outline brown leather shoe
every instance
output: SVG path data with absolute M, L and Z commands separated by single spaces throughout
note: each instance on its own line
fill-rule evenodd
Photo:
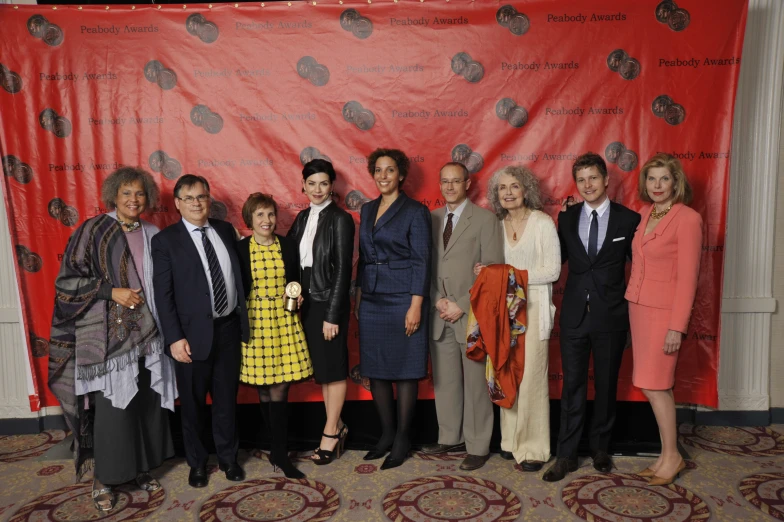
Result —
M 468 454 L 468 455 L 459 466 L 459 469 L 466 471 L 470 471 L 478 469 L 482 467 L 490 459 L 490 454 L 482 456 Z
M 432 444 L 426 445 L 422 447 L 422 452 L 426 454 L 433 455 L 442 454 L 450 452 L 465 452 L 466 448 L 465 443 L 451 444 Z

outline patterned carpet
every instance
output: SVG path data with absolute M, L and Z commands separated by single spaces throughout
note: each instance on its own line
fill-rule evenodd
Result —
M 265 451 L 240 454 L 248 477 L 243 483 L 231 483 L 212 465 L 209 487 L 197 491 L 187 486 L 188 467 L 183 459 L 172 459 L 155 472 L 164 488 L 150 495 L 129 484 L 117 489 L 117 508 L 106 516 L 100 516 L 89 498 L 90 482 L 74 484 L 71 461 L 46 459 L 45 453 L 66 437 L 61 430 L 34 435 L 0 437 L 0 521 L 70 522 L 91 520 L 122 521 L 289 521 L 293 522 L 340 521 L 416 522 L 455 521 L 487 522 L 520 520 L 543 521 L 587 520 L 597 522 L 655 521 L 659 522 L 784 520 L 784 426 L 746 428 L 681 425 L 680 438 L 692 457 L 680 480 L 668 487 L 651 487 L 634 473 L 652 462 L 645 458 L 617 458 L 614 473 L 598 474 L 589 459 L 581 460 L 580 469 L 558 484 L 541 482 L 541 472 L 529 475 L 495 454 L 484 468 L 468 474 L 457 469 L 464 455 L 452 454 L 437 458 L 416 453 L 402 467 L 387 471 L 377 470 L 381 462 L 364 462 L 361 452 L 351 451 L 335 463 L 321 468 L 303 460 L 298 465 L 308 476 L 306 480 L 289 480 L 272 470 Z

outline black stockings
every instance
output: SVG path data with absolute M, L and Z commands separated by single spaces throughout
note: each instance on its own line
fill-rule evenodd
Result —
M 285 382 L 277 384 L 260 386 L 258 388 L 259 401 L 263 403 L 276 402 L 286 402 L 288 398 L 288 393 L 291 382 Z
M 281 468 L 286 477 L 299 479 L 306 476 L 293 466 L 289 458 L 287 448 L 288 418 L 288 393 L 290 382 L 271 385 L 259 386 L 258 391 L 264 421 L 271 433 L 272 439 L 270 459 L 274 466 Z
M 382 424 L 382 434 L 376 446 L 377 450 L 381 451 L 385 450 L 391 446 L 390 458 L 404 459 L 410 448 L 411 442 L 411 434 L 418 391 L 418 380 L 404 380 L 394 381 L 378 379 L 371 379 L 370 387 L 374 402 Z M 393 389 L 393 381 L 397 386 L 397 412 L 395 406 Z

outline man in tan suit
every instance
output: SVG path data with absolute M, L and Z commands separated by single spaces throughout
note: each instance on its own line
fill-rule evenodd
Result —
M 473 470 L 482 467 L 489 457 L 489 447 L 493 425 L 493 409 L 487 390 L 484 361 L 478 362 L 466 358 L 466 337 L 469 302 L 469 291 L 475 279 L 473 268 L 477 262 L 486 265 L 504 262 L 502 238 L 499 222 L 492 213 L 473 204 L 467 198 L 467 190 L 470 186 L 469 172 L 461 163 L 447 163 L 440 171 L 440 187 L 447 206 L 432 211 L 433 259 L 431 278 L 431 302 L 436 305 L 431 311 L 431 354 L 439 432 L 438 443 L 423 447 L 424 453 L 435 454 L 466 450 L 469 454 L 459 467 L 463 470 Z

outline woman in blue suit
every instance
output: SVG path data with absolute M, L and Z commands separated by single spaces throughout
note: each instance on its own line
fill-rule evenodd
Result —
M 362 207 L 359 240 L 360 255 L 357 276 L 356 314 L 359 322 L 361 375 L 370 379 L 370 388 L 384 431 L 375 448 L 365 456 L 364 460 L 376 460 L 389 453 L 380 469 L 389 469 L 402 465 L 410 448 L 410 434 L 417 398 L 418 380 L 426 376 L 428 345 L 427 334 L 428 329 L 431 241 L 430 211 L 424 206 L 399 190 L 408 174 L 409 160 L 402 151 L 391 149 L 377 149 L 368 158 L 368 170 L 374 179 L 381 196 Z M 393 382 L 397 388 L 397 415 L 394 401 Z

